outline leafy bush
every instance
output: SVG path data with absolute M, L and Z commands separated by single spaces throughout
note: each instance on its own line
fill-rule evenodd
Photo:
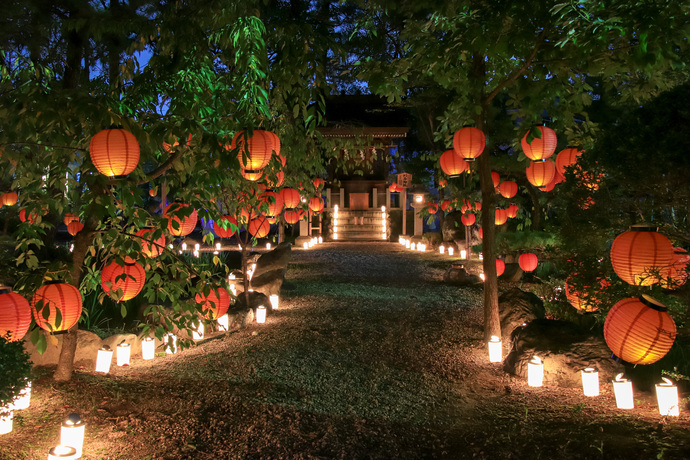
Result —
M 422 241 L 426 244 L 430 246 L 436 247 L 443 243 L 443 235 L 439 232 L 428 232 L 423 234 Z
M 0 337 L 0 410 L 14 400 L 25 386 L 31 370 L 31 362 L 28 355 L 24 350 L 22 342 L 7 342 L 4 337 Z

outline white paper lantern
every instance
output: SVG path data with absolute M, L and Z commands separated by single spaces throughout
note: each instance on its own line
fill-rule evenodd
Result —
M 634 409 L 634 404 L 633 391 L 632 382 L 627 379 L 623 378 L 623 374 L 620 372 L 612 382 L 617 406 L 620 409 Z
M 13 410 L 12 405 L 7 405 L 7 406 L 0 408 L 0 435 L 10 433 L 13 429 Z
M 192 336 L 193 340 L 200 340 L 204 338 L 204 324 L 200 322 L 198 326 L 195 330 L 192 331 Z
M 278 309 L 279 305 L 279 296 L 274 294 L 269 297 L 272 308 L 273 309 Z
M 448 250 L 448 254 L 449 256 L 453 256 L 454 254 L 454 249 L 453 247 L 449 247 Z
M 321 244 L 323 243 L 323 238 L 324 237 L 320 236 L 318 238 L 318 243 Z
M 439 252 L 440 254 L 444 254 L 445 252 L 445 247 L 442 245 L 440 245 L 439 248 Z
M 271 250 L 271 243 L 266 243 L 266 250 Z
M 586 368 L 581 371 L 581 376 L 584 396 L 592 397 L 599 396 L 600 392 L 599 387 L 599 378 L 598 371 L 593 368 Z
M 85 430 L 85 423 L 77 413 L 71 413 L 61 426 L 61 435 L 60 444 L 64 446 L 69 446 L 76 449 L 76 457 L 72 458 L 80 458 L 82 454 Z
M 308 249 L 309 247 L 308 241 L 307 243 L 306 241 L 303 245 L 303 249 Z
M 164 339 L 166 354 L 172 354 L 176 353 L 177 349 L 177 338 L 174 334 L 170 333 L 169 333 L 164 336 Z
M 117 349 L 116 358 L 117 366 L 129 366 L 130 362 L 131 352 L 131 348 L 129 344 L 124 341 L 117 345 Z
M 109 373 L 110 368 L 113 354 L 113 350 L 108 346 L 106 345 L 98 350 L 96 364 L 95 372 Z
M 466 250 L 461 250 L 460 253 L 460 257 L 461 259 L 465 259 L 467 258 L 467 254 Z
M 543 385 L 543 381 L 544 365 L 542 361 L 538 356 L 534 356 L 528 364 L 528 385 L 532 387 L 540 387 Z
M 26 409 L 30 407 L 31 395 L 31 381 L 27 381 L 27 385 L 21 390 L 19 395 L 14 399 L 13 406 L 14 410 L 21 410 Z
M 672 381 L 665 377 L 662 377 L 663 382 L 656 385 L 656 391 L 659 413 L 663 416 L 679 416 L 679 400 L 677 388 Z
M 259 323 L 265 323 L 266 317 L 266 308 L 262 305 L 261 305 L 257 307 L 256 314 L 256 322 Z
M 151 337 L 147 337 L 141 342 L 142 352 L 142 358 L 145 360 L 149 360 L 154 359 L 155 355 L 155 339 Z
M 497 336 L 492 336 L 488 344 L 489 357 L 489 361 L 493 363 L 498 363 L 502 362 L 502 343 L 501 339 Z
M 53 446 L 49 451 L 48 456 L 48 460 L 68 460 L 80 458 L 77 454 L 77 450 L 73 447 L 64 445 Z

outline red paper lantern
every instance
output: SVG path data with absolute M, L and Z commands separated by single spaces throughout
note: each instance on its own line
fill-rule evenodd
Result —
M 50 332 L 56 332 L 65 331 L 71 328 L 78 320 L 82 312 L 82 298 L 78 289 L 72 285 L 62 282 L 57 281 L 48 282 L 39 288 L 32 297 L 31 304 L 32 311 L 36 324 L 43 329 Z
M 478 235 L 480 239 L 483 239 L 483 229 L 480 227 L 478 231 Z
M 227 215 L 222 217 L 213 223 L 214 231 L 218 237 L 223 238 L 229 238 L 233 236 L 237 227 L 237 221 L 234 216 Z M 225 229 L 223 228 L 222 223 L 223 221 L 227 223 Z
M 100 173 L 110 177 L 130 174 L 137 166 L 140 158 L 140 152 L 139 145 L 134 135 L 123 129 L 106 129 L 93 136 L 90 142 L 90 156 L 93 164 Z
M 497 208 L 495 211 L 495 225 L 499 226 L 505 224 L 507 221 L 508 217 L 508 213 L 507 209 L 501 209 Z
M 7 192 L 0 195 L 0 202 L 1 202 L 3 206 L 12 206 L 16 204 L 18 200 L 18 194 L 14 192 Z
M 397 184 L 395 183 L 391 183 L 389 187 L 389 191 L 390 193 L 394 193 L 397 192 Z
M 528 158 L 533 161 L 542 161 L 552 156 L 555 150 L 557 143 L 556 133 L 550 128 L 542 126 L 538 126 L 537 128 L 541 134 L 540 138 L 535 136 L 530 144 L 526 141 L 530 131 L 526 133 L 521 142 L 523 151 Z
M 267 165 L 275 151 L 280 156 L 280 142 L 278 137 L 272 132 L 263 130 L 254 130 L 249 138 L 244 130 L 235 134 L 231 144 L 231 149 L 239 149 L 237 157 L 240 163 L 241 168 L 249 174 L 256 173 Z
M 267 218 L 263 216 L 258 217 L 250 221 L 248 228 L 250 234 L 256 238 L 262 238 L 269 234 L 270 228 L 270 224 L 267 219 Z
M 494 171 L 491 172 L 492 181 L 494 188 L 498 187 L 500 182 L 500 174 Z
M 287 209 L 284 211 L 284 215 L 285 221 L 289 224 L 294 224 L 300 221 L 301 215 L 300 210 L 292 209 Z
M 517 214 L 519 209 L 517 205 L 513 203 L 509 205 L 509 206 L 507 209 L 508 214 L 508 218 L 513 218 L 517 217 Z
M 447 212 L 451 210 L 452 210 L 452 202 L 449 200 L 444 200 L 441 204 L 441 209 L 443 212 Z
M 428 213 L 432 215 L 438 212 L 439 206 L 437 203 L 429 203 L 427 207 Z
M 28 331 L 31 324 L 32 312 L 28 301 L 20 295 L 14 292 L 9 288 L 2 288 L 0 291 L 0 337 L 10 342 L 21 340 Z
M 22 222 L 26 222 L 28 219 L 29 223 L 34 224 L 38 216 L 37 212 L 36 211 L 32 211 L 27 217 L 26 212 L 26 208 L 22 208 L 19 213 L 19 217 L 21 221 Z
M 688 278 L 687 266 L 690 261 L 690 256 L 685 249 L 677 247 L 674 250 L 673 259 L 665 278 L 661 282 L 661 286 L 666 289 L 676 289 L 685 284 Z
M 123 267 L 114 261 L 104 267 L 101 273 L 101 285 L 105 293 L 110 296 L 113 300 L 120 301 L 126 301 L 131 299 L 140 293 L 145 283 L 146 275 L 144 268 L 138 263 L 132 260 L 126 259 Z
M 298 207 L 300 203 L 301 198 L 299 192 L 293 188 L 286 187 L 286 188 L 281 189 L 280 194 L 283 202 L 286 209 L 290 209 Z
M 283 171 L 280 171 L 276 172 L 276 180 L 274 183 L 271 179 L 266 179 L 266 183 L 269 187 L 274 189 L 279 187 L 283 184 L 284 180 L 284 175 Z
M 476 218 L 475 214 L 471 213 L 469 213 L 461 216 L 461 220 L 464 226 L 470 226 L 472 225 L 476 222 Z
M 556 167 L 559 174 L 565 175 L 566 168 L 575 164 L 580 156 L 582 155 L 583 151 L 575 148 L 567 148 L 558 153 L 556 160 Z
M 632 285 L 648 286 L 659 282 L 667 273 L 669 268 L 672 264 L 674 255 L 672 243 L 663 235 L 656 231 L 656 227 L 647 225 L 634 225 L 627 231 L 617 236 L 613 242 L 610 253 L 612 266 L 617 275 L 624 281 Z
M 168 231 L 174 236 L 185 236 L 189 234 L 193 231 L 197 224 L 198 216 L 196 209 L 193 209 L 190 215 L 181 218 L 173 215 L 172 214 L 191 207 L 190 205 L 182 203 L 170 203 L 165 209 L 163 213 L 163 217 L 168 219 Z
M 532 272 L 537 268 L 538 264 L 538 257 L 533 253 L 524 253 L 519 256 L 518 262 L 521 269 L 525 272 Z
M 445 179 L 441 179 L 443 180 L 439 180 L 439 188 L 443 188 L 447 186 L 447 180 Z
M 554 179 L 556 172 L 555 164 L 551 161 L 533 161 L 527 169 L 526 167 L 526 174 L 529 182 L 536 187 L 544 187 L 550 183 Z
M 588 296 L 573 287 L 572 284 L 571 277 L 569 277 L 565 284 L 565 292 L 568 302 L 576 309 L 585 313 L 597 311 L 599 308 L 598 294 L 611 285 L 605 277 L 602 276 L 597 278 L 599 286 L 593 294 Z M 583 288 L 587 290 L 591 289 L 588 285 Z M 574 276 L 578 274 L 573 274 Z
M 156 239 L 152 239 L 155 232 L 155 229 L 141 229 L 135 233 L 136 235 L 141 238 L 141 252 L 147 257 L 154 258 L 160 255 L 163 251 L 166 243 L 165 236 L 163 235 Z
M 558 182 L 558 172 L 556 172 L 553 179 L 546 185 L 542 187 L 539 188 L 540 191 L 545 192 L 549 192 L 553 190 Z
M 673 320 L 667 312 L 667 307 L 649 296 L 645 295 L 638 298 L 627 298 L 620 301 L 613 306 L 607 315 L 604 326 L 604 336 L 607 344 L 616 356 L 631 364 L 650 364 L 656 362 L 666 355 L 673 345 L 676 335 L 676 326 Z
M 461 174 L 470 171 L 469 164 L 460 157 L 454 150 L 448 150 L 442 154 L 440 158 L 440 167 L 444 173 L 451 177 L 457 177 L 461 175 Z
M 276 154 L 283 168 L 284 167 L 286 166 L 286 157 L 277 152 L 276 153 Z
M 454 133 L 453 142 L 454 151 L 462 158 L 467 161 L 474 161 L 484 150 L 486 143 L 485 135 L 480 129 L 473 127 L 465 127 Z
M 278 192 L 270 191 L 266 191 L 258 195 L 261 203 L 259 208 L 265 216 L 270 217 L 278 215 L 282 210 L 283 206 L 283 202 L 281 197 Z
M 315 188 L 318 189 L 324 186 L 325 186 L 325 180 L 321 178 L 316 178 L 312 181 Z
M 223 287 L 211 288 L 211 289 L 208 295 L 204 295 L 203 293 L 197 293 L 195 296 L 196 303 L 201 305 L 202 312 L 207 319 L 212 320 L 216 320 L 227 312 L 230 304 L 230 296 L 227 290 Z
M 497 277 L 501 276 L 504 273 L 505 269 L 505 262 L 501 259 L 496 258 L 496 265 Z
M 78 221 L 71 221 L 67 226 L 68 233 L 73 236 L 77 236 L 75 235 L 80 232 L 84 228 L 84 224 Z
M 499 192 L 503 197 L 508 199 L 512 198 L 516 195 L 518 190 L 518 186 L 516 182 L 508 180 L 501 183 L 498 188 Z
M 474 203 L 474 209 L 477 211 L 481 211 L 482 207 L 482 203 L 478 201 Z
M 155 197 L 157 194 L 156 190 L 152 188 L 152 189 L 149 190 L 149 193 L 150 197 Z
M 63 220 L 65 225 L 69 225 L 69 223 L 75 221 L 79 221 L 79 216 L 75 214 L 71 213 L 66 213 Z
M 309 209 L 313 212 L 311 213 L 317 214 L 321 212 L 323 210 L 325 205 L 322 197 L 313 197 L 312 199 L 311 197 L 309 204 Z

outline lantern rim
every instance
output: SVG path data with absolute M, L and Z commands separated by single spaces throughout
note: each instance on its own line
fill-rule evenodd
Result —
M 646 294 L 643 294 L 637 299 L 646 306 L 654 310 L 662 312 L 666 312 L 669 308 L 652 297 Z
M 636 224 L 629 227 L 629 231 L 642 232 L 658 232 L 658 226 L 652 225 L 654 224 Z

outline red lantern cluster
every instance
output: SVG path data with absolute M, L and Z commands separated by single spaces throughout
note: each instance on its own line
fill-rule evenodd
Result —
M 146 277 L 145 270 L 139 263 L 129 259 L 124 261 L 123 267 L 114 261 L 104 267 L 101 273 L 101 285 L 105 293 L 110 296 L 113 300 L 120 301 L 126 301 L 131 299 L 140 293 L 144 285 Z
M 75 287 L 69 284 L 61 282 L 49 282 L 38 289 L 33 296 L 31 302 L 31 307 L 34 319 L 39 327 L 50 332 L 55 332 L 66 331 L 76 324 L 82 312 L 82 298 L 79 290 Z
M 454 151 L 462 158 L 467 161 L 474 161 L 484 150 L 486 143 L 486 139 L 484 134 L 480 129 L 472 127 L 465 127 L 454 133 L 453 142 Z
M 32 312 L 28 301 L 23 297 L 7 288 L 0 292 L 0 337 L 10 342 L 21 340 L 28 331 L 31 324 Z
M 137 141 L 133 134 L 123 129 L 106 129 L 93 136 L 90 142 L 90 157 L 97 170 L 102 174 L 110 177 L 117 176 L 126 175 L 130 173 L 137 167 L 140 157 L 140 149 Z
M 540 137 L 534 137 L 531 143 L 527 143 L 527 138 L 530 132 L 528 131 L 522 139 L 521 143 L 523 151 L 528 158 L 533 161 L 542 161 L 552 156 L 555 151 L 557 143 L 557 138 L 555 133 L 552 129 L 542 126 L 537 127 L 540 133 Z

